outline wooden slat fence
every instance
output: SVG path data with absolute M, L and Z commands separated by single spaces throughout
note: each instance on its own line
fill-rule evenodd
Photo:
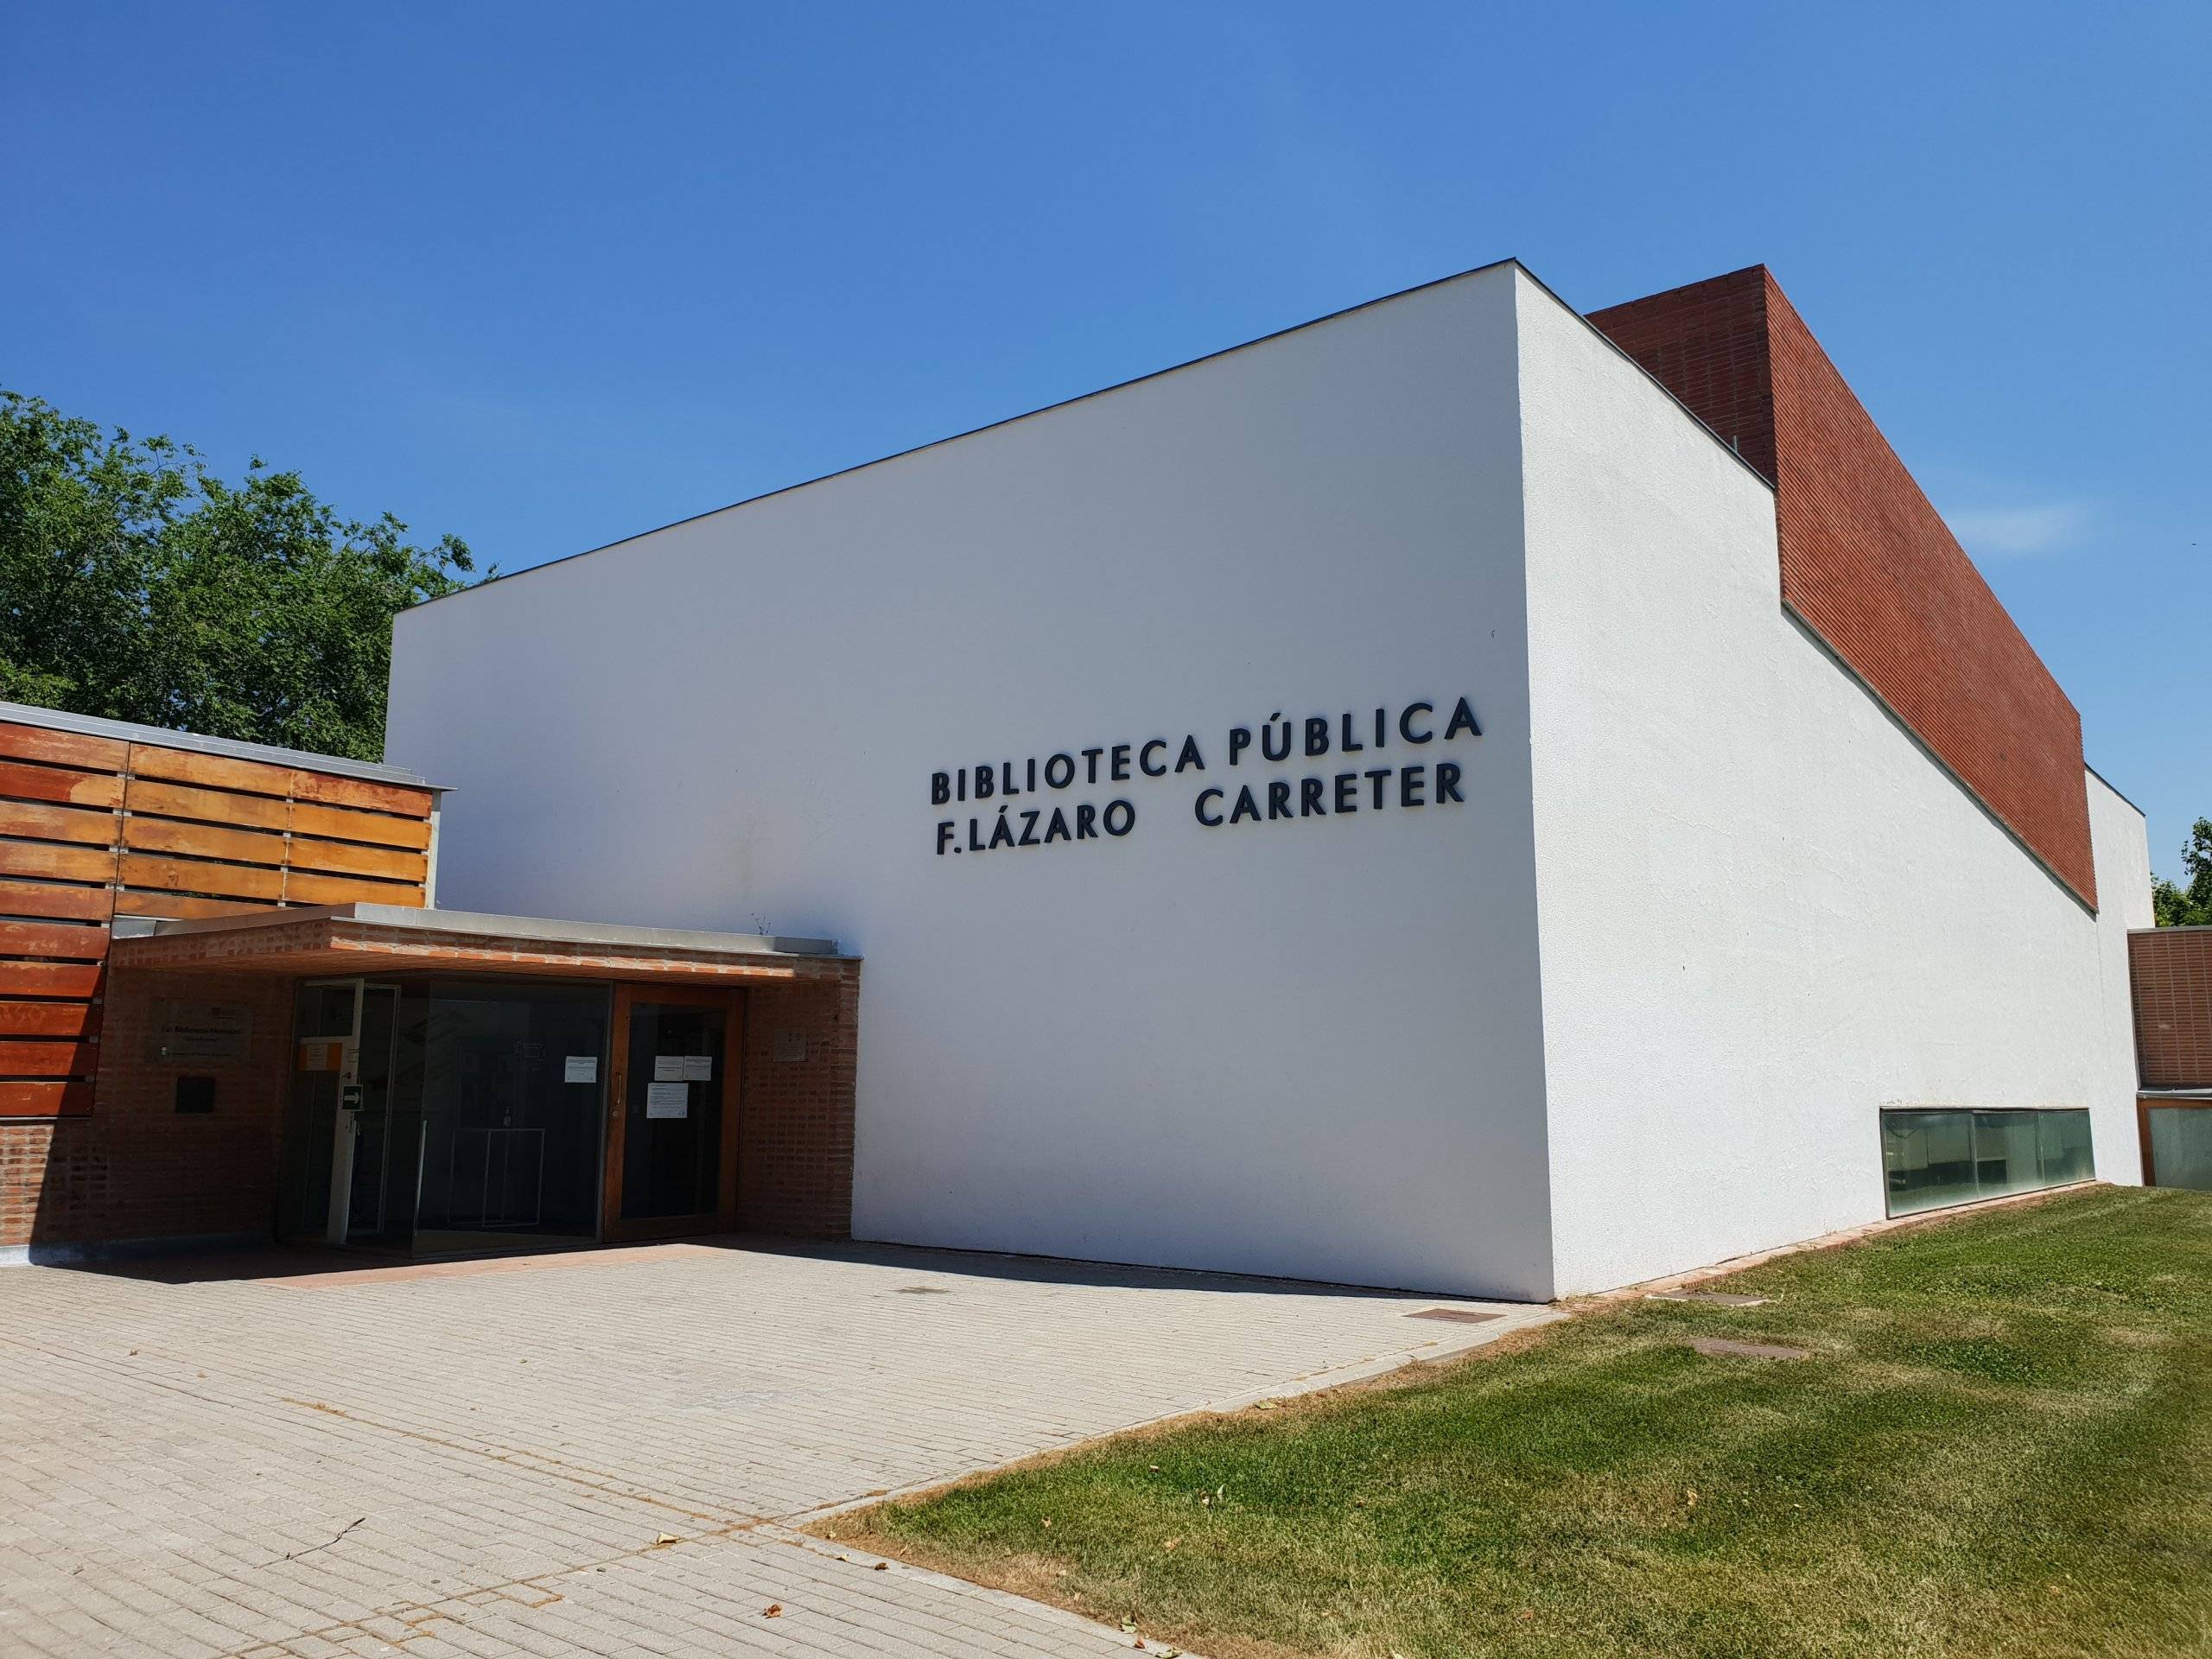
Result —
M 0 1118 L 78 1116 L 92 1109 L 105 962 L 112 917 L 205 918 L 284 906 L 365 901 L 419 906 L 425 902 L 433 799 L 432 791 L 291 766 L 0 721 Z

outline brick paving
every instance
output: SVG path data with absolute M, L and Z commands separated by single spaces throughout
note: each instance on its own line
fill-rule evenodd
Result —
M 1407 1318 L 1445 1302 L 1311 1286 L 855 1246 L 793 1249 L 690 1243 L 461 1264 L 354 1267 L 333 1255 L 188 1260 L 134 1274 L 30 1267 L 0 1272 L 0 1655 L 230 1659 L 625 1655 L 1090 1655 L 1131 1648 L 1130 1637 L 1052 1609 L 799 1536 L 791 1528 L 836 1507 L 937 1482 L 1160 1417 L 1329 1386 L 1463 1349 L 1554 1315 L 1544 1308 L 1466 1303 L 1503 1316 L 1482 1325 Z

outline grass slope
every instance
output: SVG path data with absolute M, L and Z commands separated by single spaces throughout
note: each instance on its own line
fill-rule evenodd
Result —
M 1508 1351 L 1389 1386 L 1147 1431 L 832 1524 L 836 1536 L 1140 1628 L 1154 1650 L 1179 1643 L 1224 1659 L 1278 1653 L 1377 1656 L 2028 1656 L 2212 1654 L 2212 1196 L 2101 1188 L 1763 1264 L 1726 1284 L 1776 1300 L 1751 1311 L 1638 1300 L 1603 1306 Z M 1714 1335 L 1809 1348 L 1802 1362 L 1707 1357 L 1686 1343 Z

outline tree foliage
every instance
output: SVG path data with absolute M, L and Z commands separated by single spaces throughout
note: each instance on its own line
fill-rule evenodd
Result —
M 2162 880 L 2153 882 L 2154 918 L 2158 925 L 2212 925 L 2212 818 L 2200 817 L 2196 821 L 2182 853 L 2185 880 L 2180 883 Z
M 387 513 L 369 523 L 341 518 L 290 472 L 269 470 L 257 456 L 238 485 L 212 477 L 195 450 L 164 437 L 139 440 L 60 413 L 41 400 L 0 390 L 0 698 L 158 726 L 368 760 L 381 758 L 393 615 L 401 608 L 468 586 L 474 567 L 465 543 L 448 535 L 426 548 L 406 540 L 407 526 Z

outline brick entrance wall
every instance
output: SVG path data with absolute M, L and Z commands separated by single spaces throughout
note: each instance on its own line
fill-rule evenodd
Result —
M 111 971 L 94 1112 L 56 1120 L 0 1122 L 0 1248 L 61 1246 L 112 1242 L 270 1235 L 275 1209 L 283 1117 L 289 1077 L 293 982 L 288 976 Z M 747 995 L 739 1105 L 740 1226 L 748 1231 L 810 1239 L 850 1236 L 859 964 L 847 963 L 840 977 L 754 989 Z M 252 1020 L 248 1058 L 243 1063 L 162 1062 L 150 1055 L 158 1031 L 157 1005 L 166 1000 L 244 1005 Z M 175 1111 L 176 1079 L 182 1075 L 215 1078 L 215 1109 L 205 1115 Z
M 747 997 L 739 1115 L 739 1225 L 746 1230 L 807 1238 L 842 1238 L 850 1234 L 854 1156 L 859 964 L 848 962 L 840 979 L 752 991 Z
M 108 974 L 93 1112 L 41 1121 L 0 1121 L 0 1247 L 66 1245 L 86 1243 L 269 1234 L 274 1212 L 279 1131 L 289 1073 L 290 982 L 208 975 L 111 972 Z M 158 1035 L 156 1004 L 168 999 L 244 1006 L 251 1018 L 247 1058 L 244 1062 L 161 1061 L 150 1053 Z M 181 1075 L 214 1078 L 214 1108 L 206 1114 L 181 1114 L 175 1110 L 176 1079 Z

